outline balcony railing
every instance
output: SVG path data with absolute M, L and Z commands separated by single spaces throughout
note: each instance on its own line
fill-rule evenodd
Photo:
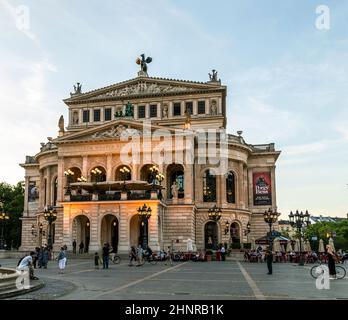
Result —
M 151 193 L 150 191 L 147 191 L 143 192 L 127 192 L 126 197 L 123 198 L 121 192 L 119 192 L 108 194 L 99 194 L 91 195 L 93 194 L 79 195 L 71 195 L 66 197 L 65 201 L 77 202 L 92 201 L 111 201 L 132 200 L 150 200 L 151 198 Z

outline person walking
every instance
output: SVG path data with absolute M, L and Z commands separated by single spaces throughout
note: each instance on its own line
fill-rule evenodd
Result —
M 337 279 L 336 274 L 335 262 L 337 259 L 335 252 L 333 250 L 332 246 L 328 244 L 326 247 L 328 259 L 328 265 L 330 278 L 331 280 L 335 280 Z
M 82 240 L 81 243 L 79 245 L 79 254 L 83 254 L 84 244 Z
M 47 269 L 47 265 L 49 260 L 49 257 L 50 253 L 48 248 L 47 246 L 43 249 L 42 262 L 42 267 L 45 269 Z
M 225 261 L 225 253 L 226 253 L 224 245 L 222 245 L 221 248 L 220 253 L 221 251 L 221 255 L 222 261 Z
M 273 254 L 269 247 L 267 247 L 265 255 L 265 257 L 267 264 L 268 271 L 268 275 L 272 275 L 273 271 L 272 267 L 273 259 Z
M 130 250 L 129 257 L 129 266 L 133 266 L 133 261 L 135 261 L 136 263 L 137 257 L 136 250 L 135 246 L 132 246 Z
M 38 257 L 40 249 L 41 248 L 37 247 L 35 249 L 35 255 L 33 257 L 33 266 L 35 270 L 37 267 Z
M 165 264 L 166 266 L 168 262 L 169 264 L 170 262 L 170 266 L 172 266 L 173 265 L 172 254 L 171 248 L 172 247 L 168 246 L 167 254 Z
M 76 254 L 76 250 L 77 244 L 76 240 L 74 239 L 72 244 L 73 248 L 73 253 Z
M 38 267 L 41 268 L 43 267 L 43 253 L 44 249 L 45 248 L 41 247 L 38 253 Z
M 58 262 L 59 270 L 60 270 L 59 272 L 60 274 L 64 274 L 64 272 L 66 265 L 67 257 L 66 259 L 66 254 L 64 248 L 65 247 L 61 247 L 61 249 L 59 253 L 57 258 Z
M 107 243 L 104 243 L 104 245 L 102 249 L 103 265 L 103 269 L 108 269 L 109 265 L 109 247 Z
M 141 266 L 143 263 L 143 250 L 140 244 L 139 244 L 137 248 L 136 255 L 137 253 L 137 265 L 135 266 Z
M 96 271 L 97 270 L 99 270 L 99 264 L 101 261 L 100 257 L 98 252 L 95 252 L 94 261 Z

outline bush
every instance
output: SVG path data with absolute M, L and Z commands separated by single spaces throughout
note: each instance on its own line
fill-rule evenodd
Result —
M 251 243 L 244 243 L 244 247 L 243 245 L 244 249 L 251 249 Z

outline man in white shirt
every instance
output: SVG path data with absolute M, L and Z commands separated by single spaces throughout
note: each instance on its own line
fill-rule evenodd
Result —
M 25 271 L 29 272 L 30 279 L 33 280 L 37 280 L 38 278 L 34 276 L 33 259 L 34 254 L 35 256 L 35 252 L 32 251 L 28 256 L 26 256 L 22 259 L 20 261 L 17 267 L 17 270 L 21 271 Z

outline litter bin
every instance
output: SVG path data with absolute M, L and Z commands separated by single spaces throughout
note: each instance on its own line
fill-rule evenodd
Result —
M 216 261 L 221 261 L 221 252 L 220 251 L 216 251 Z

